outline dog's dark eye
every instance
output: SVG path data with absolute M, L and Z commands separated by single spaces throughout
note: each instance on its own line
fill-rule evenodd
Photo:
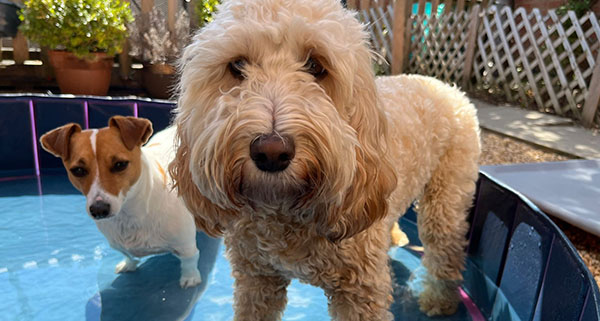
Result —
M 74 176 L 79 177 L 83 177 L 87 175 L 88 173 L 88 172 L 85 168 L 81 167 L 74 167 L 70 169 L 70 171 Z
M 318 79 L 321 79 L 327 75 L 327 70 L 321 65 L 317 59 L 310 57 L 306 62 L 303 68 L 307 73 L 309 73 Z
M 247 63 L 246 59 L 242 58 L 239 58 L 229 63 L 228 67 L 230 72 L 235 78 L 239 80 L 243 80 L 246 78 L 244 74 L 244 69 Z
M 109 170 L 114 173 L 116 172 L 120 172 L 126 169 L 129 163 L 128 161 L 119 161 L 115 163 L 114 163 L 113 167 Z

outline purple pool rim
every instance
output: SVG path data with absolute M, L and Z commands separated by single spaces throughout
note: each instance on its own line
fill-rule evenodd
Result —
M 133 106 L 134 108 L 133 113 L 134 111 L 134 117 L 137 118 L 138 118 L 138 103 L 136 102 L 135 101 Z
M 459 294 L 460 292 L 461 299 L 473 321 L 484 321 L 486 320 L 481 313 L 473 301 L 465 291 L 461 288 L 459 288 Z
M 31 98 L 29 101 L 30 120 L 33 144 L 34 158 L 34 163 L 36 176 L 40 177 L 40 170 L 39 159 L 37 141 L 36 125 L 35 121 L 34 108 L 33 100 Z
M 89 129 L 89 117 L 88 106 L 88 102 L 86 99 L 84 102 L 84 109 L 85 125 L 85 129 Z

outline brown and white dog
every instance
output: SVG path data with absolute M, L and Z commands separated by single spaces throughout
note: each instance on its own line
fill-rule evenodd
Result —
M 130 117 L 114 116 L 109 121 L 109 126 L 101 129 L 82 130 L 78 124 L 71 123 L 55 129 L 43 135 L 40 139 L 42 145 L 45 150 L 62 159 L 71 183 L 87 197 L 86 209 L 108 241 L 111 246 L 125 255 L 125 260 L 116 265 L 116 273 L 134 271 L 139 262 L 136 258 L 158 253 L 171 252 L 181 260 L 180 286 L 185 287 L 197 286 L 201 281 L 201 276 L 197 268 L 199 254 L 195 240 L 196 230 L 192 216 L 183 203 L 169 185 L 170 179 L 165 169 L 174 156 L 173 143 L 175 128 L 169 128 L 156 134 L 146 147 L 140 147 L 147 142 L 153 131 L 151 122 L 147 119 Z

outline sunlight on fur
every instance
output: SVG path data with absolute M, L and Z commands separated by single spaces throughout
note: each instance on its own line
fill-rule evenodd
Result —
M 337 0 L 232 0 L 223 2 L 213 21 L 197 33 L 184 52 L 180 65 L 179 99 L 175 122 L 178 127 L 178 151 L 170 170 L 180 194 L 195 217 L 197 227 L 213 236 L 224 235 L 235 282 L 234 300 L 235 320 L 280 320 L 286 304 L 286 288 L 292 278 L 323 288 L 329 299 L 329 310 L 333 320 L 391 320 L 392 287 L 387 255 L 393 225 L 414 199 L 420 198 L 419 231 L 425 250 L 423 261 L 429 273 L 420 301 L 421 309 L 429 315 L 454 313 L 459 301 L 458 291 L 465 255 L 466 211 L 471 203 L 478 171 L 479 139 L 475 109 L 461 92 L 434 79 L 417 76 L 374 78 L 367 34 L 352 12 L 344 10 Z

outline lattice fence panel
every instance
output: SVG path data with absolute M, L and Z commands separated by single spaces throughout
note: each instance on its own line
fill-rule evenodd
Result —
M 439 16 L 435 15 L 429 16 L 424 14 L 420 15 L 412 15 L 409 22 L 410 34 L 410 53 L 408 66 L 405 72 L 422 74 L 432 76 L 449 83 L 460 83 L 463 77 L 464 70 L 469 22 L 469 13 L 466 11 L 450 11 Z
M 365 10 L 361 10 L 358 12 L 358 16 L 361 21 L 366 24 L 367 30 L 371 37 L 372 48 L 383 58 L 387 61 L 388 65 L 392 59 L 392 44 L 393 36 L 392 32 L 393 22 L 393 6 L 390 5 L 386 7 L 382 6 L 374 7 Z
M 473 65 L 476 86 L 491 92 L 501 92 L 508 100 L 543 111 L 576 118 L 580 118 L 583 105 L 588 94 L 588 89 L 600 47 L 600 29 L 597 17 L 591 12 L 578 19 L 573 11 L 561 16 L 551 10 L 544 16 L 537 8 L 528 13 L 522 7 L 514 11 L 508 7 L 500 8 L 493 6 L 486 11 L 481 20 L 477 41 L 478 45 Z

